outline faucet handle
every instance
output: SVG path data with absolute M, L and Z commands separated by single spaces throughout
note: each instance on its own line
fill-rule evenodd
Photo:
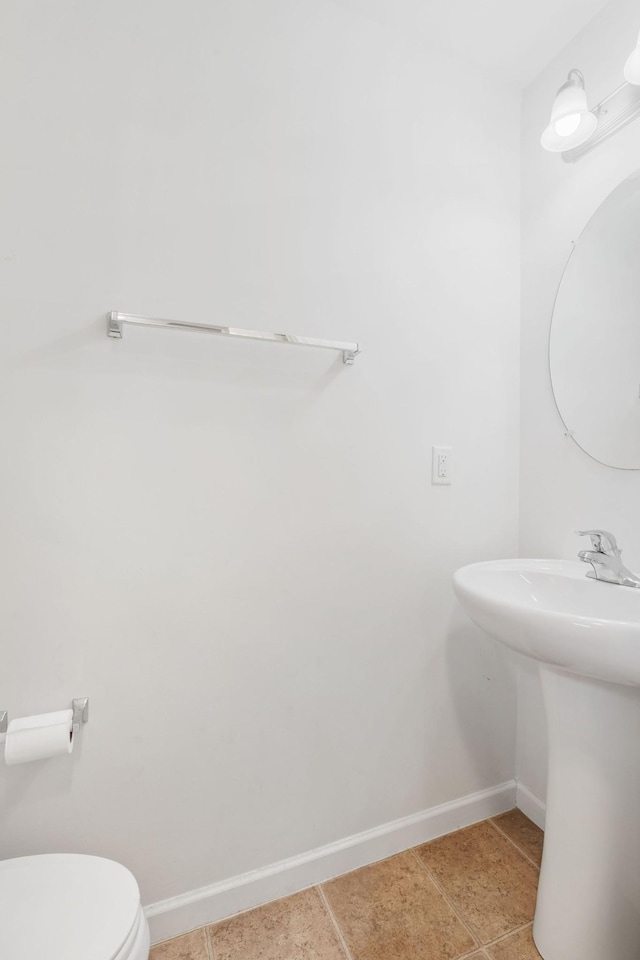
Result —
M 578 535 L 583 536 L 590 536 L 592 544 L 595 551 L 606 554 L 620 556 L 621 552 L 617 544 L 615 536 L 606 530 L 595 529 L 593 530 L 577 531 Z

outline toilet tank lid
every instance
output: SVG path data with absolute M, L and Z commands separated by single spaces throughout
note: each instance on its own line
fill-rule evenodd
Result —
M 121 864 L 99 857 L 71 854 L 49 854 L 0 861 L 0 903 L 2 907 L 2 918 L 0 922 L 0 957 L 15 960 L 32 960 L 41 956 L 51 960 L 113 960 L 118 954 L 137 919 L 140 908 L 139 888 L 133 875 Z

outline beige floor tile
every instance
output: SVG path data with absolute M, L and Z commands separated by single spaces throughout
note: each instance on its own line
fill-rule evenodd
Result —
M 484 822 L 441 838 L 418 848 L 416 852 L 437 878 L 465 921 L 476 931 L 484 944 L 532 920 L 534 912 L 538 877 L 538 870 L 522 856 L 506 838 L 500 835 L 490 823 Z
M 354 960 L 451 960 L 471 951 L 476 945 L 412 853 L 404 853 L 390 859 L 342 876 L 323 885 L 324 890 Z
M 208 960 L 205 929 L 201 928 L 192 932 L 162 943 L 152 948 L 150 954 L 150 960 Z
M 542 830 L 530 820 L 518 809 L 515 809 L 492 819 L 502 831 L 530 858 L 539 865 L 541 864 L 544 834 Z
M 344 960 L 344 954 L 334 928 L 317 889 L 310 889 L 296 895 L 270 903 L 238 916 L 209 927 L 215 960 L 303 960 Z
M 489 956 L 494 960 L 541 960 L 541 957 L 535 946 L 532 936 L 532 927 L 528 928 L 510 936 L 506 939 L 488 949 Z

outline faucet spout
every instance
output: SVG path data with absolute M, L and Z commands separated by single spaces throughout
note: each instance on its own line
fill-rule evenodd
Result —
M 587 572 L 587 577 L 615 584 L 640 588 L 640 577 L 636 575 L 624 565 L 621 558 L 622 553 L 613 534 L 603 530 L 591 530 L 589 531 L 579 531 L 579 535 L 588 535 L 591 539 L 593 549 L 579 551 L 578 556 L 581 561 L 588 563 L 592 566 L 592 571 Z

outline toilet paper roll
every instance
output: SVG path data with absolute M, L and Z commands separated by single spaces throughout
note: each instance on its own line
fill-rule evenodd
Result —
M 19 764 L 69 754 L 73 751 L 72 710 L 68 709 L 51 713 L 14 719 L 9 722 L 5 745 L 5 760 L 8 765 Z

